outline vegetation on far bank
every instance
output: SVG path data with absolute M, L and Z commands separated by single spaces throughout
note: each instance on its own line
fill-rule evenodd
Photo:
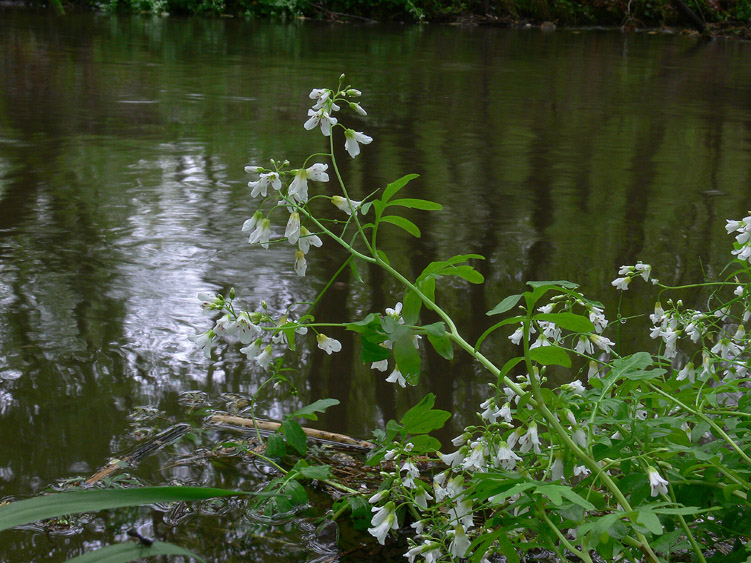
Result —
M 26 0 L 32 4 L 50 4 L 61 12 L 66 7 L 133 13 L 210 15 L 232 15 L 263 18 L 308 18 L 321 20 L 348 21 L 466 22 L 507 24 L 551 22 L 559 25 L 578 26 L 594 25 L 640 27 L 675 26 L 696 27 L 700 22 L 715 30 L 729 30 L 747 28 L 751 22 L 751 0 Z

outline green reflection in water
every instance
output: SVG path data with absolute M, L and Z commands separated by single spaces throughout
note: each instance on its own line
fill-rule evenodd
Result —
M 621 263 L 652 262 L 657 276 L 675 282 L 694 281 L 723 267 L 730 246 L 723 221 L 751 209 L 751 127 L 749 45 L 717 41 L 706 45 L 683 37 L 594 31 L 543 34 L 494 29 L 415 26 L 264 25 L 235 20 L 196 20 L 73 16 L 60 20 L 5 10 L 0 18 L 0 415 L 2 495 L 26 496 L 60 478 L 91 473 L 111 455 L 134 446 L 146 425 L 161 427 L 192 418 L 182 392 L 205 392 L 204 406 L 224 408 L 222 393 L 252 394 L 258 376 L 235 349 L 218 350 L 218 362 L 208 365 L 185 337 L 205 327 L 194 298 L 198 290 L 226 291 L 232 284 L 251 307 L 262 298 L 278 309 L 313 296 L 345 256 L 333 246 L 310 256 L 309 277 L 300 281 L 292 271 L 292 250 L 282 247 L 266 252 L 249 248 L 239 227 L 252 210 L 242 166 L 285 156 L 294 163 L 325 144 L 302 128 L 311 87 L 330 84 L 343 70 L 366 94 L 362 102 L 370 115 L 357 126 L 375 138 L 356 162 L 340 154 L 356 199 L 409 171 L 423 174 L 410 190 L 445 205 L 439 214 L 412 213 L 425 236 L 410 242 L 395 231 L 384 245 L 400 257 L 398 266 L 415 275 L 431 260 L 470 250 L 488 257 L 478 266 L 488 281 L 482 288 L 460 284 L 439 288 L 439 296 L 473 340 L 486 328 L 484 312 L 529 279 L 572 279 L 607 304 L 613 319 L 617 297 L 608 285 Z M 348 335 L 331 334 L 346 343 L 343 353 L 330 357 L 302 347 L 289 358 L 298 369 L 299 400 L 280 392 L 262 405 L 272 416 L 328 395 L 342 402 L 320 421 L 327 430 L 364 435 L 432 390 L 439 396 L 436 407 L 457 413 L 454 429 L 467 422 L 483 397 L 488 377 L 460 357 L 449 363 L 426 350 L 426 373 L 418 388 L 397 393 L 380 375 L 359 364 Z M 215 560 L 241 558 L 260 548 L 271 561 L 286 549 L 275 544 L 240 539 L 251 524 L 204 517 L 164 533 Z M 88 541 L 110 543 L 135 519 L 148 524 L 149 511 L 91 522 L 83 536 L 43 535 L 20 530 L 10 533 L 1 561 L 28 561 L 30 553 L 74 556 Z M 345 275 L 321 304 L 330 320 L 341 320 L 394 305 L 393 289 L 378 272 L 365 269 L 365 287 Z M 175 455 L 190 455 L 195 446 L 185 443 L 133 470 L 142 481 L 154 484 L 172 479 L 217 485 L 236 485 L 239 476 L 205 467 L 164 469 Z M 655 296 L 647 289 L 624 294 L 624 312 L 646 310 Z M 485 344 L 490 357 L 502 360 L 514 351 L 502 333 Z M 139 406 L 151 406 L 157 414 L 144 425 L 131 416 Z M 283 529 L 302 546 L 306 532 Z M 623 350 L 634 349 L 642 340 L 622 341 Z M 252 473 L 245 485 L 253 488 L 260 476 Z

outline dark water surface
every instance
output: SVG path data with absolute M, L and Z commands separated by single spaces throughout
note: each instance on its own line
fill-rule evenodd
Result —
M 731 243 L 723 224 L 751 208 L 751 44 L 701 41 L 679 36 L 593 31 L 543 33 L 482 28 L 251 23 L 235 19 L 196 20 L 76 15 L 58 19 L 0 9 L 0 499 L 28 497 L 65 478 L 86 476 L 154 431 L 185 421 L 199 426 L 206 409 L 237 410 L 260 383 L 262 374 L 244 361 L 236 346 L 220 347 L 209 363 L 186 337 L 210 327 L 197 308 L 196 293 L 237 288 L 239 300 L 253 309 L 262 298 L 275 310 L 314 297 L 345 256 L 330 244 L 310 254 L 307 278 L 295 277 L 289 245 L 265 251 L 248 246 L 240 225 L 254 210 L 243 166 L 287 157 L 295 168 L 307 154 L 327 148 L 323 138 L 302 128 L 311 87 L 333 86 L 342 71 L 361 91 L 369 117 L 348 119 L 375 139 L 354 162 L 341 150 L 342 169 L 356 199 L 410 171 L 422 174 L 409 193 L 444 203 L 443 212 L 409 214 L 423 229 L 420 241 L 393 232 L 384 244 L 398 266 L 414 276 L 431 260 L 466 252 L 482 253 L 486 286 L 448 285 L 438 295 L 472 342 L 488 326 L 484 312 L 531 279 L 572 279 L 608 306 L 613 319 L 618 297 L 609 285 L 619 266 L 643 259 L 666 281 L 693 282 L 725 265 Z M 335 397 L 342 401 L 317 423 L 323 429 L 366 436 L 431 391 L 438 395 L 438 406 L 456 413 L 452 431 L 471 421 L 491 378 L 463 358 L 448 362 L 426 350 L 423 377 L 417 389 L 397 390 L 360 362 L 348 335 L 331 332 L 346 345 L 342 353 L 328 358 L 309 341 L 288 355 L 299 397 L 275 389 L 261 397 L 261 410 L 273 418 L 318 398 Z M 313 544 L 305 527 L 287 525 L 270 532 L 232 505 L 223 516 L 158 514 L 146 508 L 81 521 L 54 533 L 31 528 L 0 533 L 0 561 L 62 560 L 100 545 L 121 541 L 132 524 L 192 548 L 214 561 L 309 560 L 333 553 Z M 260 481 L 257 473 L 216 470 L 198 454 L 221 438 L 209 432 L 150 459 L 129 474 L 147 484 L 196 483 L 253 489 Z M 393 305 L 401 296 L 376 272 L 366 272 L 367 286 L 346 276 L 325 297 L 319 318 L 339 321 Z M 625 312 L 646 311 L 654 302 L 653 288 L 642 286 L 623 295 Z M 501 363 L 514 352 L 502 333 L 484 348 Z M 624 351 L 646 340 L 624 339 Z M 174 465 L 180 455 L 196 462 Z

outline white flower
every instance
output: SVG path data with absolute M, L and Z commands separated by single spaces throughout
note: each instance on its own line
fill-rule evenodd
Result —
M 294 268 L 297 275 L 303 277 L 305 276 L 307 265 L 305 254 L 302 250 L 299 249 L 295 251 L 295 257 Z
M 305 203 L 308 199 L 308 190 L 307 179 L 315 181 L 324 182 L 329 182 L 329 177 L 326 171 L 329 165 L 322 163 L 316 163 L 306 169 L 296 169 L 294 178 L 290 184 L 288 191 L 288 197 L 298 203 Z
M 390 494 L 390 490 L 386 489 L 378 492 L 372 496 L 370 497 L 368 502 L 371 504 L 375 504 L 379 502 L 384 498 Z
M 295 211 L 291 213 L 287 223 L 284 236 L 287 238 L 290 244 L 296 244 L 298 240 L 300 235 L 301 225 L 299 212 Z
M 268 367 L 272 359 L 272 354 L 273 350 L 271 345 L 267 345 L 261 354 L 255 357 L 255 360 L 259 366 L 260 366 L 264 369 L 268 369 Z
M 464 446 L 452 454 L 444 454 L 440 453 L 438 454 L 442 461 L 447 465 L 453 467 L 457 467 L 461 465 L 469 451 L 468 446 Z
M 574 348 L 575 352 L 579 354 L 585 354 L 590 356 L 594 353 L 594 349 L 591 341 L 587 335 L 578 335 L 577 343 Z
M 485 410 L 481 413 L 481 418 L 488 420 L 491 424 L 495 423 L 500 413 L 500 409 L 495 405 L 495 400 L 492 398 L 490 398 L 484 402 L 479 406 Z
M 523 453 L 528 453 L 533 447 L 535 453 L 540 454 L 541 452 L 540 447 L 540 443 L 537 432 L 537 426 L 535 422 L 529 424 L 527 432 L 519 438 L 520 450 Z
M 386 378 L 386 381 L 392 383 L 398 383 L 402 388 L 406 388 L 406 381 L 401 373 L 398 368 L 393 370 L 391 374 Z
M 200 307 L 203 309 L 202 314 L 205 316 L 213 315 L 217 310 L 221 310 L 224 304 L 224 300 L 216 294 L 210 293 L 200 293 L 196 296 L 200 302 Z
M 463 525 L 457 525 L 454 529 L 454 538 L 449 547 L 449 551 L 453 557 L 459 558 L 463 558 L 469 548 L 471 543 L 467 537 Z
M 371 519 L 371 523 L 373 527 L 368 529 L 368 532 L 375 537 L 381 545 L 384 545 L 386 537 L 390 529 L 398 529 L 398 522 L 394 513 L 395 505 L 390 501 L 380 508 L 374 506 L 371 511 L 377 511 Z
M 661 477 L 657 470 L 650 466 L 648 469 L 648 474 L 649 482 L 651 489 L 651 496 L 655 497 L 660 494 L 667 495 L 668 491 L 668 481 Z
M 589 337 L 592 342 L 599 348 L 608 354 L 611 350 L 610 347 L 614 345 L 614 342 L 605 337 L 595 334 L 591 334 Z
M 386 308 L 385 313 L 396 321 L 400 321 L 400 324 L 403 324 L 403 320 L 401 317 L 401 313 L 403 306 L 402 302 L 397 302 L 393 308 Z
M 304 124 L 304 128 L 307 130 L 311 130 L 320 125 L 322 134 L 325 136 L 331 136 L 331 127 L 337 123 L 337 119 L 330 116 L 325 107 L 321 107 L 318 109 L 309 109 L 308 112 L 309 119 Z
M 584 394 L 585 390 L 584 385 L 578 380 L 574 380 L 574 381 L 564 386 L 571 390 L 576 394 L 580 395 Z
M 653 324 L 656 325 L 662 322 L 665 317 L 665 313 L 660 302 L 655 302 L 654 313 L 649 315 L 649 317 Z
M 353 102 L 349 102 L 349 107 L 354 111 L 360 115 L 365 116 L 367 115 L 367 112 L 361 107 L 359 103 Z
M 574 476 L 578 476 L 587 477 L 591 472 L 587 467 L 583 465 L 578 465 L 580 466 L 575 466 L 573 470 Z
M 188 337 L 191 341 L 198 345 L 201 350 L 206 358 L 209 359 L 211 358 L 211 349 L 213 345 L 213 339 L 215 334 L 213 330 L 210 330 L 205 333 L 194 335 Z
M 261 173 L 258 181 L 252 181 L 248 183 L 248 187 L 252 188 L 251 197 L 257 197 L 259 194 L 263 197 L 267 197 L 268 186 L 270 186 L 277 191 L 281 189 L 282 185 L 278 172 Z
M 342 345 L 338 340 L 327 337 L 325 334 L 321 333 L 317 335 L 317 344 L 319 348 L 325 352 L 330 355 L 334 352 L 338 352 L 342 349 Z
M 242 227 L 243 232 L 253 231 L 261 220 L 262 220 L 264 216 L 262 211 L 258 210 L 254 214 L 253 216 L 245 221 Z
M 382 372 L 383 372 L 387 371 L 388 367 L 388 359 L 385 359 L 380 361 L 372 362 L 371 367 L 371 369 L 376 369 Z
M 639 261 L 634 267 L 635 271 L 639 273 L 645 281 L 649 280 L 651 269 L 651 265 L 643 263 Z
M 331 99 L 332 91 L 328 89 L 314 89 L 310 92 L 309 97 L 310 99 L 317 100 L 313 107 L 313 109 L 317 110 L 321 108 Z M 338 109 L 335 104 L 331 104 L 337 109 Z
M 523 337 L 523 327 L 519 327 L 508 338 L 510 341 L 516 345 L 520 344 Z
M 682 381 L 688 379 L 693 384 L 695 380 L 695 371 L 693 362 L 688 362 L 678 373 L 676 377 L 676 381 Z
M 339 196 L 333 196 L 331 199 L 331 203 L 339 209 L 344 212 L 348 215 L 352 215 L 352 209 L 356 210 L 360 208 L 362 201 L 358 201 L 350 199 L 349 202 L 346 198 Z
M 505 442 L 501 442 L 496 455 L 496 460 L 501 467 L 509 471 L 515 470 L 516 461 L 521 461 L 522 458 L 516 455 L 508 446 Z
M 249 344 L 253 338 L 261 332 L 261 329 L 251 321 L 250 317 L 247 312 L 243 311 L 237 317 L 236 324 L 238 337 L 243 344 Z
M 262 347 L 262 339 L 258 338 L 251 344 L 247 346 L 240 349 L 240 352 L 246 355 L 248 359 L 253 359 L 257 357 L 261 353 Z
M 556 453 L 555 460 L 551 467 L 551 477 L 553 481 L 559 481 L 563 479 L 564 473 L 564 466 L 563 455 L 560 453 Z
M 367 144 L 371 143 L 373 139 L 361 132 L 357 132 L 351 129 L 345 129 L 345 148 L 352 158 L 356 157 L 360 152 L 360 148 L 359 144 Z
M 485 463 L 486 447 L 484 443 L 480 442 L 475 442 L 471 444 L 472 450 L 470 454 L 462 463 L 463 470 L 472 471 L 474 470 L 481 471 L 485 468 Z
M 269 219 L 265 218 L 258 222 L 254 231 L 250 234 L 249 243 L 253 244 L 258 243 L 264 248 L 268 248 L 268 244 L 271 234 L 271 224 Z
M 611 283 L 615 288 L 624 291 L 628 289 L 628 286 L 631 280 L 631 277 L 623 277 L 615 279 Z
M 240 328 L 235 321 L 231 318 L 229 312 L 221 317 L 216 322 L 213 330 L 217 336 L 232 336 L 237 333 Z
M 309 250 L 311 245 L 317 247 L 322 247 L 322 240 L 317 235 L 311 234 L 309 230 L 306 227 L 302 226 L 300 230 L 300 237 L 298 241 L 298 246 L 301 251 L 305 254 L 307 254 Z
M 433 496 L 428 493 L 424 488 L 415 496 L 414 500 L 415 504 L 423 509 L 427 509 L 427 501 L 433 500 Z
M 724 359 L 733 359 L 739 355 L 741 351 L 739 347 L 731 340 L 725 337 L 726 338 L 720 338 L 716 344 L 712 347 L 711 352 L 718 355 Z

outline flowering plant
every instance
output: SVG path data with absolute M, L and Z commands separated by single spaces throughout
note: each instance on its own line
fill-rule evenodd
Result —
M 253 245 L 291 244 L 293 271 L 304 277 L 311 248 L 334 242 L 349 251 L 348 265 L 361 261 L 381 268 L 404 288 L 397 306 L 347 323 L 323 323 L 313 317 L 315 302 L 300 316 L 292 308 L 275 315 L 264 302 L 255 312 L 235 309 L 234 296 L 200 295 L 203 310 L 219 316 L 209 331 L 192 337 L 208 357 L 218 339 L 238 339 L 243 353 L 261 368 L 280 367 L 273 359 L 284 346 L 294 349 L 296 336 L 314 331 L 318 348 L 329 355 L 340 351 L 343 344 L 322 332 L 329 326 L 342 326 L 359 335 L 362 361 L 400 387 L 416 384 L 421 374 L 421 348 L 427 343 L 448 360 L 457 348 L 471 355 L 490 374 L 489 392 L 476 422 L 452 441 L 455 451 L 447 454 L 430 432 L 442 427 L 450 414 L 433 408 L 434 398 L 431 394 L 378 434 L 379 444 L 368 463 L 389 462 L 378 492 L 370 497 L 372 517 L 368 531 L 381 544 L 401 531 L 409 531 L 408 562 L 465 559 L 488 561 L 496 553 L 518 562 L 521 554 L 535 547 L 549 548 L 563 561 L 570 555 L 591 563 L 595 553 L 606 560 L 663 561 L 676 553 L 691 552 L 698 562 L 721 550 L 731 551 L 739 562 L 749 556 L 751 449 L 751 396 L 748 392 L 750 341 L 744 326 L 751 316 L 751 217 L 727 223 L 728 233 L 737 233 L 731 265 L 723 280 L 672 288 L 656 280 L 648 263 L 622 267 L 612 286 L 624 292 L 637 277 L 659 288 L 658 304 L 649 316 L 657 350 L 621 354 L 602 305 L 586 296 L 569 281 L 530 281 L 526 292 L 506 297 L 486 314 L 500 318 L 474 343 L 468 342 L 436 299 L 436 285 L 449 276 L 474 284 L 485 281 L 469 262 L 483 257 L 469 253 L 430 263 L 413 281 L 395 269 L 378 244 L 378 231 L 388 224 L 420 237 L 419 226 L 395 212 L 402 208 L 440 210 L 439 203 L 398 195 L 417 175 L 406 175 L 360 201 L 351 199 L 334 156 L 334 141 L 341 128 L 346 152 L 354 159 L 373 138 L 344 125 L 333 115 L 345 105 L 362 117 L 367 114 L 357 101 L 361 92 L 345 84 L 343 75 L 336 89 L 316 88 L 309 93 L 314 103 L 303 126 L 329 138 L 330 152 L 311 156 L 293 170 L 288 161 L 271 161 L 271 168 L 249 165 L 251 197 L 261 198 L 259 209 L 242 225 Z M 520 354 L 498 367 L 480 351 L 489 334 L 512 327 L 508 338 L 520 347 Z M 688 308 L 667 293 L 700 287 L 710 292 L 705 310 Z M 342 215 L 334 220 L 316 216 L 309 204 L 315 198 L 328 199 Z M 547 380 L 551 369 L 569 373 L 568 383 L 553 387 Z M 333 173 L 338 194 L 318 193 L 318 184 L 329 182 Z M 431 324 L 420 323 L 423 307 L 441 319 Z M 288 419 L 288 442 L 297 431 Z M 283 235 L 273 225 L 285 224 Z

